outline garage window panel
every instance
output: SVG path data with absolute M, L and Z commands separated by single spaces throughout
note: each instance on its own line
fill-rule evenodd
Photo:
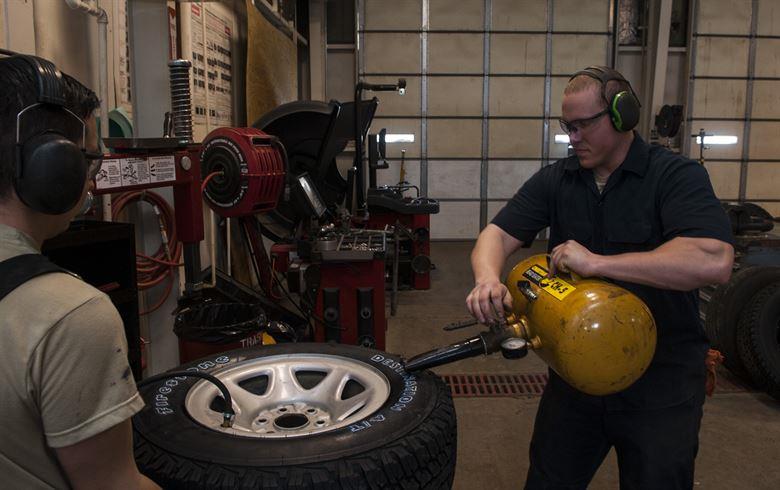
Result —
M 780 78 L 780 39 L 756 39 L 756 56 L 755 75 L 758 77 L 771 77 Z
M 541 168 L 541 163 L 537 160 L 522 160 L 500 161 L 497 160 L 489 162 L 488 194 L 488 199 L 502 199 L 507 200 L 512 197 L 523 184 Z
M 430 216 L 431 222 L 431 235 L 432 239 L 473 239 L 479 234 L 480 212 L 480 202 L 467 202 L 445 201 L 440 203 L 440 212 Z
M 742 143 L 744 123 L 740 121 L 735 121 L 709 120 L 703 121 L 694 119 L 689 126 L 691 135 L 699 132 L 700 128 L 704 129 L 706 133 L 719 136 L 736 136 L 738 139 L 736 144 L 726 144 L 708 145 L 704 152 L 705 161 L 712 159 L 725 159 L 738 161 L 741 160 L 743 147 Z M 689 157 L 695 159 L 699 159 L 699 147 L 695 138 L 691 138 Z
M 452 0 L 429 0 L 430 29 L 475 30 L 482 30 L 484 25 L 484 0 L 460 0 L 454 5 Z
M 780 36 L 780 2 L 769 0 L 764 0 L 759 2 L 759 11 L 757 29 L 757 34 L 767 36 Z
M 569 80 L 568 76 L 563 77 L 554 77 L 551 81 L 551 103 L 550 108 L 551 126 L 553 125 L 560 131 L 557 119 L 561 117 L 562 109 L 563 92 Z
M 532 157 L 540 154 L 540 145 L 542 138 L 542 120 L 515 120 L 493 119 L 489 121 L 489 157 L 494 158 L 517 158 Z
M 716 34 L 734 34 L 747 35 L 750 33 L 751 17 L 751 0 L 708 0 L 698 2 L 699 7 L 697 32 L 701 33 Z
M 420 158 L 421 123 L 420 119 L 403 119 L 375 117 L 370 128 L 370 133 L 378 133 L 382 128 L 386 129 L 388 134 L 414 134 L 414 142 L 387 143 L 386 147 L 386 156 L 389 158 L 400 158 L 402 153 L 402 149 L 406 149 L 406 158 Z
M 547 2 L 540 0 L 492 0 L 492 29 L 497 30 L 540 31 L 546 31 L 547 27 Z
M 572 74 L 588 65 L 603 65 L 606 59 L 607 45 L 607 37 L 602 35 L 552 35 L 552 74 Z
M 544 79 L 540 77 L 491 77 L 489 81 L 490 99 L 489 111 L 491 116 L 541 116 L 544 111 Z
M 700 79 L 695 81 L 694 86 L 693 117 L 710 118 L 714 117 L 733 118 L 743 118 L 745 114 L 745 101 L 747 86 L 746 80 Z
M 456 198 L 478 199 L 480 195 L 479 185 L 480 181 L 480 160 L 473 161 L 429 161 L 429 195 L 437 199 Z
M 763 80 L 754 80 L 753 93 L 752 118 L 780 118 L 780 80 L 775 81 Z
M 432 116 L 482 116 L 483 77 L 429 77 L 428 82 L 428 114 Z
M 722 76 L 745 78 L 748 70 L 748 58 L 749 40 L 742 38 L 718 37 L 699 37 L 695 39 L 696 46 L 695 75 L 699 77 L 704 76 Z
M 605 32 L 609 29 L 608 22 L 610 15 L 609 8 L 611 3 L 607 0 L 555 0 L 553 3 L 553 29 L 556 31 L 580 31 Z
M 490 74 L 544 74 L 545 68 L 545 36 L 533 34 L 513 34 L 495 33 L 490 35 Z
M 428 156 L 435 158 L 449 157 L 464 158 L 480 158 L 481 154 L 482 132 L 482 122 L 478 119 L 431 119 L 427 121 L 428 131 Z
M 749 149 L 749 159 L 754 160 L 767 159 L 772 160 L 780 158 L 780 122 L 769 122 L 751 121 L 751 129 Z
M 747 199 L 780 199 L 780 163 L 772 162 L 750 162 L 748 166 L 746 195 Z M 775 214 L 775 216 L 780 216 L 780 214 Z
M 740 162 L 736 161 L 730 162 L 705 162 L 705 167 L 709 175 L 715 194 L 719 199 L 730 200 L 738 199 L 739 194 L 740 170 Z
M 365 55 L 366 65 L 362 71 L 369 73 L 415 73 L 420 71 L 420 34 L 402 33 L 365 33 Z
M 422 2 L 419 0 L 395 0 L 391 1 L 383 0 L 363 0 L 365 7 L 365 29 L 384 29 L 388 30 L 413 29 L 420 29 L 422 14 Z
M 430 33 L 428 37 L 428 73 L 483 73 L 483 34 L 468 34 Z
M 407 87 L 405 95 L 400 95 L 396 92 L 364 92 L 364 98 L 369 99 L 375 97 L 379 98 L 379 104 L 376 115 L 381 116 L 420 116 L 421 110 L 421 79 L 417 76 L 411 77 L 406 75 Z M 397 83 L 399 77 L 395 76 L 370 76 L 363 79 L 369 83 L 388 84 L 393 84 Z

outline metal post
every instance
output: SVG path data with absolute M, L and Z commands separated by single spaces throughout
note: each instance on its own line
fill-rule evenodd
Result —
M 421 195 L 428 196 L 428 184 L 427 135 L 427 92 L 428 46 L 429 12 L 429 0 L 422 0 L 421 50 L 421 121 L 420 142 L 421 146 L 420 155 L 420 189 Z
M 687 71 L 688 83 L 686 94 L 686 117 L 681 126 L 680 132 L 682 136 L 682 154 L 689 156 L 690 150 L 690 135 L 692 124 L 692 106 L 694 98 L 695 79 L 696 57 L 696 37 L 698 25 L 698 0 L 690 0 L 689 13 L 690 22 L 689 26 L 688 55 L 688 67 Z
M 489 75 L 490 67 L 490 31 L 492 23 L 492 0 L 484 0 L 484 13 L 483 62 L 482 122 L 482 138 L 480 172 L 480 230 L 484 228 L 487 224 L 488 202 L 489 150 L 489 91 L 490 79 Z
M 743 130 L 742 145 L 742 156 L 740 164 L 739 201 L 746 201 L 746 196 L 747 180 L 750 155 L 750 136 L 753 100 L 753 94 L 755 70 L 757 36 L 758 8 L 758 0 L 752 0 L 751 27 L 749 45 L 748 68 L 745 107 L 745 118 Z
M 663 104 L 663 100 L 665 88 L 665 83 L 667 75 L 667 66 L 669 46 L 669 37 L 671 21 L 672 0 L 659 0 L 657 31 L 654 37 L 655 42 L 653 47 L 654 55 L 652 74 L 652 92 L 648 86 L 644 91 L 650 94 L 650 104 L 648 104 L 643 119 L 645 136 L 649 139 L 650 132 L 654 122 L 654 115 L 657 114 Z

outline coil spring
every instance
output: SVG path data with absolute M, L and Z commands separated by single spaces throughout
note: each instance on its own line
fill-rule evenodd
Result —
M 192 109 L 190 85 L 190 74 L 191 62 L 187 60 L 173 60 L 168 63 L 170 75 L 171 105 L 173 117 L 174 134 L 177 139 L 183 142 L 191 143 L 193 141 L 192 116 Z

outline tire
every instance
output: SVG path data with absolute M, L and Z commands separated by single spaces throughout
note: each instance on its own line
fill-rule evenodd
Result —
M 221 378 L 231 392 L 237 414 L 233 429 L 213 428 L 225 403 L 212 384 L 193 378 L 173 378 L 152 383 L 139 389 L 148 405 L 133 418 L 135 456 L 140 471 L 165 488 L 183 489 L 272 488 L 279 489 L 450 488 L 454 477 L 457 433 L 455 413 L 449 390 L 442 380 L 429 372 L 408 375 L 395 355 L 355 346 L 319 344 L 279 344 L 227 352 L 217 357 L 190 363 L 176 369 L 200 370 Z M 354 382 L 365 391 L 365 404 L 352 413 L 345 409 L 343 422 L 336 420 L 338 403 L 352 399 L 348 384 Z M 335 385 L 335 398 L 323 397 Z
M 746 306 L 740 317 L 737 334 L 739 352 L 746 369 L 750 374 L 756 386 L 767 391 L 773 397 L 780 400 L 780 282 L 776 282 L 760 291 Z
M 700 303 L 700 314 L 705 332 L 712 347 L 718 349 L 720 345 L 715 319 L 716 317 L 715 308 L 721 302 L 725 286 L 708 286 L 700 289 L 699 295 Z
M 776 281 L 780 281 L 780 267 L 747 267 L 734 272 L 729 282 L 717 288 L 707 309 L 705 327 L 713 347 L 721 351 L 724 356 L 724 364 L 736 375 L 747 381 L 751 381 L 751 376 L 746 370 L 741 360 L 737 346 L 737 323 L 746 304 L 761 289 Z

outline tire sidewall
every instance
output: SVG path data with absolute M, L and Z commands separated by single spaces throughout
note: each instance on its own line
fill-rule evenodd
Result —
M 318 434 L 281 439 L 244 437 L 225 433 L 207 428 L 194 421 L 186 411 L 184 403 L 188 392 L 200 380 L 182 377 L 159 381 L 143 387 L 139 390 L 146 403 L 145 408 L 133 417 L 133 424 L 136 435 L 165 451 L 190 459 L 235 466 L 273 466 L 296 465 L 344 458 L 380 447 L 402 437 L 420 425 L 437 403 L 437 379 L 431 373 L 413 374 L 405 373 L 400 358 L 380 351 L 347 345 L 314 343 L 310 344 L 280 344 L 230 351 L 181 366 L 174 370 L 192 370 L 214 375 L 239 363 L 276 355 L 317 354 L 341 357 L 362 362 L 376 369 L 386 377 L 390 388 L 389 398 L 378 410 L 347 426 Z

